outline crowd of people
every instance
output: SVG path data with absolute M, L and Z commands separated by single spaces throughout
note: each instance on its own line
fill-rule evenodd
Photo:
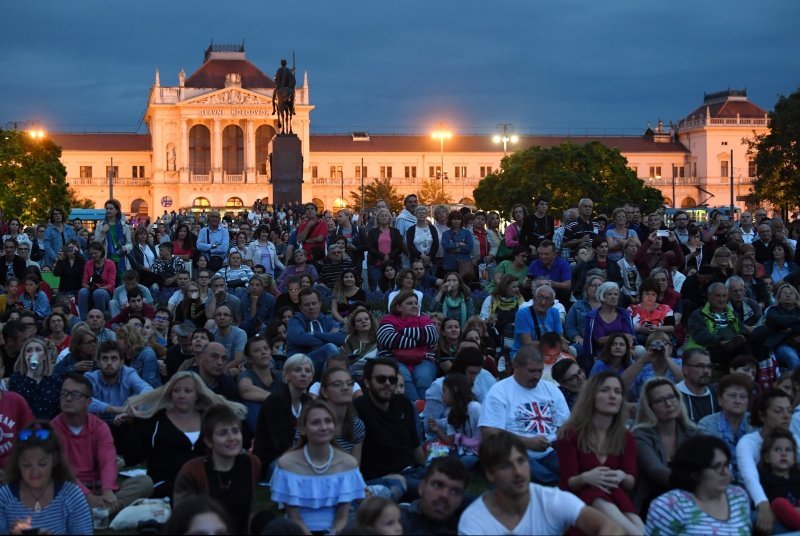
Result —
M 168 212 L 154 221 L 125 217 L 116 199 L 105 203 L 105 218 L 92 227 L 53 207 L 47 224 L 24 227 L 18 218 L 0 219 L 5 269 L 0 269 L 0 369 L 0 532 L 89 534 L 99 511 L 112 519 L 139 498 L 169 498 L 173 509 L 163 533 L 548 534 L 576 531 L 592 534 L 768 534 L 800 529 L 798 446 L 800 430 L 800 221 L 786 222 L 761 208 L 733 220 L 715 210 L 706 221 L 692 221 L 686 212 L 643 214 L 632 202 L 599 216 L 590 198 L 554 218 L 546 198 L 511 208 L 504 231 L 499 213 L 419 205 L 414 194 L 395 215 L 383 201 L 364 211 L 320 211 L 313 203 L 255 207 L 237 214 Z M 256 500 L 261 485 L 267 485 L 270 505 Z

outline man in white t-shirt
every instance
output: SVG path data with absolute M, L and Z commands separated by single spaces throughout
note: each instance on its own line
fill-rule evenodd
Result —
M 460 517 L 458 531 L 460 535 L 561 534 L 574 525 L 585 534 L 623 534 L 623 529 L 595 508 L 588 506 L 573 494 L 554 487 L 544 487 L 530 482 L 530 470 L 526 446 L 519 436 L 501 431 L 482 440 L 479 452 L 481 462 L 486 476 L 494 489 L 485 493 L 471 504 Z
M 531 472 L 530 478 L 538 483 L 552 484 L 558 482 L 558 457 L 551 445 L 555 442 L 558 428 L 569 418 L 569 409 L 564 396 L 553 382 L 541 381 L 544 370 L 543 356 L 534 346 L 523 346 L 515 355 L 513 376 L 500 381 L 489 390 L 483 404 L 479 425 L 483 436 L 487 437 L 505 430 L 520 438 L 527 449 Z

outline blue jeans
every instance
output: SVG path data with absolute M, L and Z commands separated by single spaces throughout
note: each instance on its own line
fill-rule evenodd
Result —
M 405 395 L 414 402 L 424 398 L 425 393 L 436 378 L 436 367 L 430 360 L 424 360 L 413 367 L 413 375 L 405 364 L 399 363 L 399 370 L 405 381 Z
M 777 346 L 774 351 L 778 362 L 781 368 L 786 371 L 794 371 L 800 364 L 800 357 L 795 349 L 789 345 L 786 344 L 782 344 Z
M 110 301 L 111 297 L 105 289 L 97 288 L 90 293 L 89 289 L 81 288 L 78 294 L 78 307 L 81 320 L 85 320 L 89 310 L 92 308 L 98 309 L 104 313 L 108 312 L 108 302 Z M 91 297 L 93 304 L 90 308 L 89 302 Z
M 528 455 L 531 473 L 531 478 L 533 482 L 541 484 L 554 484 L 558 482 L 559 478 L 559 461 L 556 450 L 552 450 L 550 453 L 543 457 L 534 459 L 529 453 Z
M 330 357 L 339 353 L 340 351 L 339 347 L 332 343 L 327 343 L 307 354 L 314 364 L 314 376 L 316 381 L 319 381 L 325 364 Z
M 379 265 L 373 265 L 369 264 L 367 269 L 368 275 L 369 285 L 369 290 L 374 291 L 378 288 L 378 283 L 382 274 L 382 267 Z

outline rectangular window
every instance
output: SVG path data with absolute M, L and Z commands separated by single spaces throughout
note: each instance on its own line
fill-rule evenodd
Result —
M 755 159 L 748 159 L 748 177 L 756 177 L 757 170 L 756 167 L 756 163 Z
M 635 175 L 638 177 L 638 166 L 632 166 L 631 168 Z
M 697 165 L 698 164 L 694 163 L 692 165 L 692 177 L 697 177 Z
M 662 176 L 661 166 L 650 166 L 649 178 L 661 178 Z
M 132 178 L 145 178 L 144 174 L 144 170 L 145 166 L 132 166 Z
M 673 177 L 676 178 L 681 178 L 685 177 L 685 167 L 683 166 L 673 166 Z
M 416 178 L 417 176 L 417 167 L 415 166 L 405 166 L 404 170 L 404 174 L 405 178 Z
M 113 178 L 118 178 L 119 176 L 119 171 L 118 166 L 113 166 Z M 106 177 L 109 177 L 112 172 L 112 167 L 110 166 L 106 166 Z
M 720 173 L 721 177 L 727 177 L 729 176 L 729 172 L 728 161 L 721 161 L 720 164 Z
M 492 167 L 490 166 L 480 166 L 480 177 L 483 178 L 492 173 Z
M 342 166 L 330 166 L 330 178 L 335 179 L 341 179 L 342 177 Z
M 318 178 L 318 166 L 312 166 L 311 169 L 312 178 Z
M 435 178 L 436 176 L 435 167 L 433 166 L 429 166 L 429 178 Z
M 392 167 L 390 166 L 380 166 L 380 178 L 383 179 L 391 179 L 392 177 Z
M 92 166 L 80 166 L 80 178 L 92 178 Z
M 466 178 L 466 166 L 456 166 L 455 169 L 455 177 L 458 178 Z

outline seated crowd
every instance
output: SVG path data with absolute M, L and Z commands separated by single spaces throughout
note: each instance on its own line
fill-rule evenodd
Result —
M 800 275 L 797 250 L 798 221 L 788 226 L 762 209 L 742 213 L 737 223 L 715 211 L 708 222 L 690 222 L 687 213 L 677 210 L 668 227 L 659 211 L 644 217 L 633 203 L 596 217 L 590 198 L 564 213 L 558 226 L 546 199 L 512 207 L 504 233 L 499 213 L 420 206 L 411 194 L 397 215 L 382 202 L 362 214 L 322 212 L 313 204 L 255 208 L 240 215 L 166 213 L 154 224 L 129 225 L 115 199 L 105 203 L 106 217 L 90 231 L 55 208 L 41 240 L 25 236 L 17 219 L 0 223 L 5 269 L 0 271 L 0 370 L 0 532 L 92 534 L 94 512 L 107 511 L 111 519 L 139 498 L 168 498 L 173 507 L 163 533 L 545 534 L 582 532 L 592 534 L 766 534 L 800 530 Z M 265 484 L 271 504 L 256 501 Z

